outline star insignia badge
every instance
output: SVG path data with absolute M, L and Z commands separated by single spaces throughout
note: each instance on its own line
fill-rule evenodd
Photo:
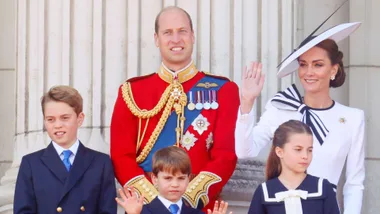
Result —
M 193 126 L 194 130 L 198 132 L 200 136 L 204 131 L 206 131 L 208 127 L 210 124 L 207 119 L 206 117 L 205 117 L 201 114 L 199 114 L 197 118 L 193 121 L 191 125 Z
M 171 92 L 171 96 L 174 97 L 175 100 L 178 100 L 181 95 L 181 91 L 178 90 L 180 89 L 176 88 Z
M 189 151 L 191 147 L 193 147 L 194 146 L 196 141 L 199 140 L 194 136 L 195 135 L 187 131 L 183 137 L 181 143 L 182 147 L 187 149 Z

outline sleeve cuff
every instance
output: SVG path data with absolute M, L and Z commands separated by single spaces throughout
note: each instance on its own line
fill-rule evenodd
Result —
M 248 123 L 254 122 L 254 108 L 251 109 L 249 113 L 243 114 L 242 115 L 241 108 L 242 107 L 239 107 L 238 112 L 238 122 L 245 124 L 250 124 Z
M 202 208 L 204 207 L 199 207 L 199 205 L 205 206 L 209 203 L 208 190 L 211 185 L 221 182 L 222 180 L 219 176 L 213 173 L 209 172 L 200 172 L 189 184 L 185 193 L 182 197 L 194 208 Z
M 149 180 L 143 175 L 140 175 L 135 177 L 126 183 L 124 186 L 133 186 L 139 196 L 144 195 L 144 203 L 146 204 L 151 202 L 158 194 L 158 192 Z

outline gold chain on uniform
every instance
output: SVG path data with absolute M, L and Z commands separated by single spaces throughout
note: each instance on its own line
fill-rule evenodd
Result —
M 184 108 L 187 103 L 187 97 L 184 91 L 182 85 L 178 81 L 174 81 L 174 83 L 170 84 L 165 90 L 158 103 L 152 110 L 141 110 L 137 105 L 133 97 L 131 86 L 129 82 L 124 83 L 122 87 L 122 92 L 123 98 L 126 103 L 132 114 L 140 119 L 148 119 L 156 115 L 164 108 L 164 110 L 160 119 L 143 150 L 141 152 L 136 159 L 136 162 L 139 163 L 143 162 L 151 151 L 169 116 L 173 107 L 178 117 L 177 122 L 177 126 L 175 130 L 176 134 L 177 146 L 182 139 L 185 118 L 184 115 Z M 141 142 L 137 142 L 138 147 Z

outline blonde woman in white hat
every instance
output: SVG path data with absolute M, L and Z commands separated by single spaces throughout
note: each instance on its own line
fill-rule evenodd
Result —
M 336 186 L 340 178 L 343 168 L 346 162 L 346 179 L 343 190 L 344 200 L 344 214 L 359 214 L 361 210 L 364 187 L 363 183 L 365 175 L 364 162 L 364 138 L 365 120 L 363 111 L 343 105 L 333 100 L 330 95 L 330 88 L 343 86 L 346 76 L 342 62 L 343 56 L 336 43 L 349 35 L 359 27 L 361 23 L 345 23 L 332 28 L 317 36 L 310 36 L 292 53 L 281 63 L 278 73 L 278 77 L 283 77 L 297 70 L 300 82 L 304 91 L 304 97 L 300 96 L 298 89 L 293 85 L 286 90 L 277 94 L 267 103 L 265 111 L 256 125 L 256 119 L 252 108 L 256 99 L 261 92 L 264 82 L 264 76 L 261 71 L 261 63 L 252 63 L 244 72 L 242 79 L 242 88 L 241 103 L 235 132 L 236 144 L 236 153 L 239 158 L 247 158 L 257 156 L 261 149 L 271 142 L 274 132 L 279 125 L 289 120 L 299 120 L 309 125 L 313 133 L 313 159 L 306 173 L 324 178 Z M 282 180 L 290 186 L 296 186 L 303 181 L 294 180 L 291 176 Z M 320 189 L 315 192 L 317 195 Z

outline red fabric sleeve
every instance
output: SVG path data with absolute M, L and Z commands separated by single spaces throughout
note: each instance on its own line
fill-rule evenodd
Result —
M 136 161 L 136 148 L 138 127 L 137 126 L 138 122 L 138 118 L 134 116 L 128 108 L 123 98 L 122 93 L 121 86 L 119 89 L 118 97 L 115 104 L 111 122 L 110 133 L 111 131 L 110 138 L 111 158 L 113 165 L 116 177 L 120 184 L 123 186 L 130 180 L 135 177 L 140 175 L 144 175 L 143 171 L 138 165 Z

